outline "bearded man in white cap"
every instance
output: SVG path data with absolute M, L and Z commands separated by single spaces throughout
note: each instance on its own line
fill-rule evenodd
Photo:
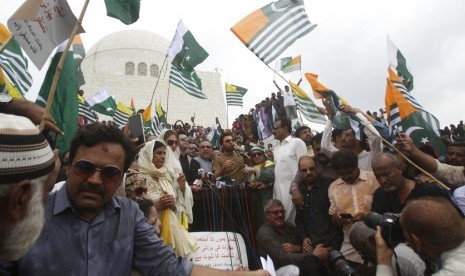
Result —
M 56 165 L 56 158 L 47 141 L 36 126 L 28 118 L 0 113 L 0 260 L 16 260 L 26 253 L 39 236 L 44 223 L 44 202 L 57 173 L 54 169 Z

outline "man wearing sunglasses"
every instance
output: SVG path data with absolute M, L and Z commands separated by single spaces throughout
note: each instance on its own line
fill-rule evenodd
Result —
M 303 245 L 303 240 L 293 225 L 285 221 L 285 215 L 286 211 L 282 202 L 276 199 L 271 199 L 266 204 L 264 209 L 266 222 L 262 224 L 257 233 L 257 251 L 259 255 L 265 257 L 269 255 L 273 261 L 274 265 L 277 270 L 275 275 L 325 275 L 323 261 L 327 259 L 331 248 L 325 248 L 322 244 L 316 245 L 314 249 L 305 252 Z M 299 268 L 295 274 L 296 266 Z
M 192 186 L 193 182 L 198 178 L 198 171 L 200 168 L 200 164 L 189 155 L 190 147 L 189 141 L 188 137 L 184 134 L 179 134 L 178 138 L 179 140 L 179 147 L 180 153 L 179 160 L 181 164 L 183 172 L 186 178 L 186 180 L 190 186 L 197 190 L 198 186 Z
M 155 230 L 147 221 L 135 202 L 130 199 L 115 197 L 115 192 L 122 180 L 123 172 L 127 170 L 135 155 L 134 147 L 121 131 L 112 126 L 95 123 L 81 127 L 71 144 L 69 161 L 71 165 L 66 183 L 59 191 L 50 195 L 45 211 L 45 226 L 37 241 L 19 261 L 10 263 L 0 262 L 0 275 L 130 275 L 132 266 L 147 275 L 270 275 L 264 271 L 246 272 L 242 271 L 226 272 L 195 266 L 185 258 L 176 258 L 171 247 L 163 245 L 163 241 L 156 235 Z

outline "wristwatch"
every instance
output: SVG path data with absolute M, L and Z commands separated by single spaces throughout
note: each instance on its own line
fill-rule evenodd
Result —
M 5 106 L 13 100 L 13 98 L 7 93 L 0 93 L 0 106 Z

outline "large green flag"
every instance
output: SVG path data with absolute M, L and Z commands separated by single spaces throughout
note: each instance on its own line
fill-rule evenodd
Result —
M 405 58 L 397 47 L 393 44 L 388 35 L 387 39 L 388 61 L 390 66 L 395 69 L 396 72 L 405 87 L 410 92 L 413 88 L 413 75 L 409 72 Z
M 87 99 L 87 101 L 93 110 L 102 114 L 107 115 L 113 117 L 117 108 L 117 105 L 115 100 L 108 92 L 105 88 L 104 88 L 90 98 Z
M 73 139 L 78 127 L 78 112 L 79 108 L 76 79 L 75 63 L 74 63 L 72 47 L 71 47 L 65 58 L 51 107 L 50 114 L 55 120 L 58 127 L 64 132 L 64 136 L 57 136 L 56 147 L 62 154 L 69 150 L 71 140 Z M 48 69 L 43 83 L 41 87 L 37 98 L 36 103 L 43 107 L 45 107 L 58 63 L 68 42 L 66 41 L 59 45 Z
M 192 96 L 203 99 L 208 98 L 202 91 L 202 86 L 201 81 L 194 69 L 194 67 L 203 62 L 208 57 L 208 53 L 199 45 L 192 34 L 184 25 L 180 19 L 173 39 L 168 50 L 168 59 L 171 64 L 170 83 L 174 84 L 182 89 Z
M 140 0 L 105 0 L 105 3 L 108 16 L 118 19 L 122 22 L 127 25 L 131 24 L 137 21 L 139 17 L 140 5 Z
M 0 55 L 0 66 L 5 72 L 9 79 L 11 84 L 20 92 L 20 95 L 12 95 L 13 97 L 18 98 L 22 98 L 24 95 L 30 88 L 32 84 L 32 78 L 28 70 L 28 61 L 24 56 L 20 47 L 17 41 L 12 37 L 11 40 L 4 50 Z M 4 25 L 0 23 L 0 46 L 5 43 L 7 39 L 11 37 L 11 33 L 9 31 Z

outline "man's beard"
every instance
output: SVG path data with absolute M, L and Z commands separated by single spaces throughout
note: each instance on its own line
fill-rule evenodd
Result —
M 5 231 L 0 232 L 0 259 L 10 261 L 17 260 L 25 254 L 35 242 L 39 236 L 43 227 L 44 223 L 43 189 L 44 182 L 47 178 L 47 176 L 35 179 L 31 181 L 32 196 L 29 202 L 26 218 L 6 228 Z

